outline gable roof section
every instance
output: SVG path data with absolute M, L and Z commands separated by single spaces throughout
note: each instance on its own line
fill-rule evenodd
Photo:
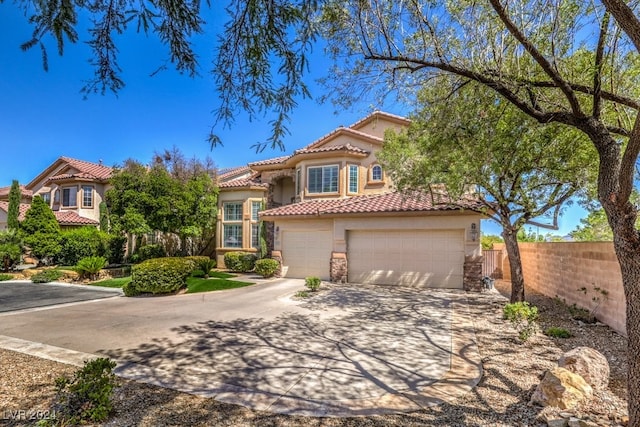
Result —
M 266 190 L 268 187 L 268 183 L 263 183 L 255 179 L 255 177 L 248 178 L 242 178 L 224 182 L 218 184 L 220 190 L 230 189 L 251 188 L 257 188 Z
M 450 211 L 466 209 L 471 210 L 480 209 L 480 204 L 475 200 L 470 198 L 451 203 L 446 195 L 440 194 L 430 195 L 416 192 L 409 194 L 395 192 L 371 195 L 357 196 L 344 199 L 322 200 L 314 200 L 292 204 L 260 212 L 261 217 L 315 216 L 350 214 L 368 214 L 414 212 Z
M 55 161 L 29 183 L 25 186 L 30 189 L 45 178 L 49 176 L 49 180 L 59 180 L 75 178 L 86 180 L 106 181 L 111 178 L 113 169 L 104 165 L 71 158 L 62 156 Z M 67 169 L 74 169 L 79 172 L 69 173 Z M 66 172 L 51 176 L 55 171 Z
M 32 205 L 28 204 L 22 203 L 19 206 L 19 211 L 18 220 L 21 221 L 24 219 L 26 212 L 30 207 Z M 2 210 L 8 213 L 8 207 L 9 203 L 6 201 L 0 201 L 0 210 Z
M 370 122 L 378 119 L 383 118 L 389 121 L 395 122 L 399 124 L 408 126 L 412 122 L 407 118 L 389 113 L 377 110 L 348 127 L 352 129 L 357 130 L 363 127 Z
M 243 166 L 223 169 L 218 172 L 218 181 L 221 182 L 229 181 L 236 178 L 253 173 L 249 166 Z
M 340 127 L 313 142 L 307 146 L 302 149 L 304 150 L 315 149 L 325 144 L 336 137 L 342 135 L 347 135 L 368 142 L 372 142 L 381 144 L 385 141 L 383 139 L 360 131 L 349 127 Z

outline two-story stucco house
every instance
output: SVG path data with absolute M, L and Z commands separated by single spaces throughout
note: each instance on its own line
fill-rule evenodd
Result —
M 376 158 L 376 153 L 382 148 L 385 129 L 404 129 L 409 123 L 408 119 L 381 112 L 375 112 L 351 126 L 339 128 L 290 155 L 252 163 L 247 166 L 222 172 L 219 176 L 219 205 L 217 255 L 218 264 L 223 266 L 223 255 L 229 251 L 255 251 L 259 245 L 258 226 L 261 219 L 270 223 L 272 256 L 282 261 L 284 276 L 301 278 L 314 275 L 330 281 L 378 284 L 398 284 L 420 287 L 478 288 L 481 274 L 479 232 L 481 215 L 471 210 L 475 205 L 473 200 L 469 200 L 467 210 L 444 203 L 446 196 L 434 201 L 430 195 L 405 196 L 394 191 L 393 184 Z
M 30 182 L 21 188 L 22 196 L 20 211 L 20 219 L 24 218 L 24 214 L 30 205 L 31 198 L 36 195 L 40 196 L 49 204 L 61 226 L 65 228 L 90 225 L 98 226 L 100 217 L 99 210 L 99 204 L 103 201 L 105 192 L 107 190 L 112 172 L 112 168 L 99 164 L 61 156 Z M 2 187 L 0 191 L 0 229 L 6 228 L 6 216 L 8 208 L 8 199 L 9 187 Z

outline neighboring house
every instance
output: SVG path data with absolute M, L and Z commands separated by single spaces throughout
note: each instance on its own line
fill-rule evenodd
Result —
M 478 288 L 481 280 L 480 214 L 448 205 L 443 195 L 430 196 L 417 194 L 410 197 L 394 192 L 389 178 L 376 158 L 376 152 L 381 149 L 385 130 L 405 128 L 410 122 L 405 118 L 381 112 L 375 112 L 351 126 L 339 128 L 290 155 L 253 163 L 244 167 L 223 171 L 219 176 L 219 202 L 217 256 L 218 264 L 223 266 L 223 257 L 226 252 L 239 250 L 253 252 L 259 247 L 259 221 L 270 222 L 270 243 L 273 257 L 282 261 L 284 276 L 300 278 L 315 276 L 336 282 L 383 284 L 398 284 L 417 287 Z M 468 208 L 476 206 L 474 200 L 467 200 Z
M 39 195 L 47 202 L 53 211 L 62 228 L 66 228 L 90 225 L 99 226 L 99 205 L 104 199 L 104 194 L 107 189 L 112 172 L 112 168 L 99 164 L 61 156 L 29 183 L 21 187 L 22 193 L 22 200 L 19 219 L 23 220 L 25 211 L 29 208 L 31 198 L 35 195 Z M 0 191 L 0 229 L 6 228 L 6 216 L 8 208 L 8 194 L 10 187 L 2 187 Z

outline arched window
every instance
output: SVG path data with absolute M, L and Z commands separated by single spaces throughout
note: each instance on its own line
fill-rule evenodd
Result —
M 374 181 L 382 181 L 383 177 L 382 168 L 380 165 L 374 165 L 371 169 L 371 180 Z

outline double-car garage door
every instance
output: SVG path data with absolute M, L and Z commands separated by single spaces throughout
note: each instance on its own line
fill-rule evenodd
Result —
M 347 232 L 348 281 L 353 283 L 384 284 L 421 287 L 462 288 L 464 256 L 464 230 L 353 230 Z M 288 231 L 283 233 L 282 247 L 284 265 L 288 266 L 287 277 L 298 277 L 317 276 L 328 281 L 330 273 L 329 266 L 333 246 L 332 231 Z

